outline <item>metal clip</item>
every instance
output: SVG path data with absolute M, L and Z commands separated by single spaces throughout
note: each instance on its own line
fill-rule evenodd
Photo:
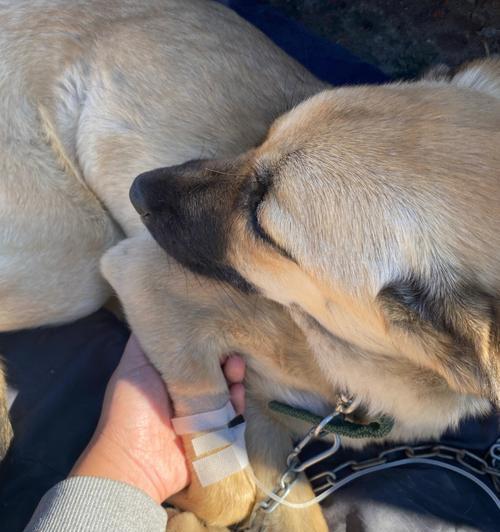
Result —
M 307 460 L 298 463 L 298 465 L 290 466 L 293 471 L 298 472 L 302 472 L 306 469 L 313 465 L 322 461 L 328 458 L 337 452 L 340 447 L 340 438 L 336 435 L 334 435 L 334 441 L 332 446 L 324 451 L 314 456 Z
M 337 452 L 340 447 L 340 436 L 334 435 L 333 445 L 328 449 L 305 461 L 301 462 L 298 456 L 311 440 L 320 439 L 324 434 L 324 427 L 335 417 L 339 415 L 338 410 L 326 416 L 314 427 L 308 431 L 308 432 L 292 450 L 287 457 L 286 462 L 287 468 L 281 476 L 277 486 L 271 493 L 284 500 L 287 497 L 298 478 L 299 474 L 312 465 L 317 463 L 329 457 Z M 280 503 L 270 497 L 260 504 L 260 509 L 267 513 L 273 512 Z

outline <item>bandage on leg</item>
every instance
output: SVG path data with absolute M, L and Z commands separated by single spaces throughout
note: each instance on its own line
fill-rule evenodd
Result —
M 172 419 L 173 426 L 177 434 L 184 435 L 202 432 L 206 433 L 195 437 L 191 441 L 192 446 L 196 457 L 215 451 L 214 453 L 192 461 L 193 468 L 203 488 L 220 481 L 246 468 L 249 464 L 245 440 L 245 434 L 246 424 L 242 416 L 237 416 L 229 401 L 224 407 L 218 410 Z

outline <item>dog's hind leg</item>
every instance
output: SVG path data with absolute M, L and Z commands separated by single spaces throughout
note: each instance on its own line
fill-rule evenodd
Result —
M 12 428 L 9 417 L 8 405 L 7 388 L 5 375 L 0 359 L 0 461 L 4 458 L 9 448 L 13 435 Z
M 15 79 L 23 69 L 16 68 L 12 77 L 4 74 L 14 68 L 8 61 L 9 54 L 0 46 L 0 79 L 9 83 L 0 82 L 0 332 L 65 322 L 80 318 L 98 309 L 108 299 L 110 291 L 99 272 L 99 261 L 102 254 L 121 237 L 120 232 L 99 201 L 78 176 L 79 170 L 77 163 L 71 164 L 57 127 L 55 117 L 41 104 L 20 91 L 24 81 Z M 0 45 L 3 37 L 0 30 Z

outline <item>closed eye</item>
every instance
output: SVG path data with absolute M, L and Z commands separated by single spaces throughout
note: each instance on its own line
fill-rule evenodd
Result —
M 296 262 L 287 251 L 274 241 L 261 225 L 259 219 L 259 212 L 262 210 L 264 201 L 271 190 L 271 181 L 267 175 L 265 178 L 263 178 L 252 180 L 251 189 L 248 194 L 246 204 L 247 202 L 247 210 L 249 218 L 249 224 L 254 234 L 260 239 L 271 246 L 283 256 Z
M 265 182 L 256 180 L 253 188 L 249 195 L 248 204 L 248 209 L 251 225 L 253 230 L 256 235 L 268 243 L 273 244 L 272 240 L 259 223 L 259 211 L 261 208 L 266 196 L 270 189 L 270 185 Z

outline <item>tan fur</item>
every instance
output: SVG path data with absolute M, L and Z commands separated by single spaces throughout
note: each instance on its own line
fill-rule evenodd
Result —
M 500 397 L 498 304 L 500 291 L 499 190 L 500 99 L 490 93 L 495 81 L 479 83 L 475 74 L 470 86 L 463 86 L 468 72 L 463 68 L 460 80 L 425 81 L 372 88 L 353 88 L 328 91 L 311 98 L 275 122 L 263 144 L 232 161 L 210 162 L 158 171 L 141 178 L 144 195 L 152 185 L 155 194 L 161 194 L 161 179 L 167 179 L 161 211 L 151 202 L 147 225 L 162 245 L 162 216 L 169 216 L 169 232 L 165 240 L 178 239 L 175 253 L 209 264 L 211 256 L 178 233 L 176 223 L 189 224 L 191 219 L 172 220 L 187 201 L 196 211 L 195 219 L 211 223 L 218 214 L 220 232 L 211 235 L 226 252 L 217 256 L 217 265 L 229 266 L 260 291 L 260 295 L 285 307 L 307 340 L 307 347 L 292 357 L 318 372 L 319 379 L 307 380 L 308 389 L 332 404 L 332 393 L 347 389 L 364 404 L 369 418 L 383 412 L 392 416 L 396 425 L 386 440 L 407 442 L 436 438 L 466 417 L 486 414 Z M 245 352 L 250 366 L 268 358 L 254 341 L 263 325 L 234 343 L 219 344 L 211 355 L 209 341 L 233 338 L 235 328 L 245 330 L 252 322 L 250 308 L 238 325 L 217 320 L 220 311 L 233 305 L 221 303 L 209 313 L 217 330 L 207 336 L 198 311 L 191 309 L 190 331 L 159 333 L 158 338 L 204 339 L 204 363 L 218 358 L 225 349 Z M 150 252 L 130 240 L 121 246 L 135 250 L 122 257 L 114 249 L 105 259 L 103 271 L 122 298 L 133 327 L 149 338 L 155 337 L 145 320 L 145 308 L 160 291 L 153 276 L 140 291 L 145 300 L 125 296 L 137 272 L 128 276 L 126 285 L 114 276 L 122 269 L 130 272 Z M 250 428 L 247 440 L 255 473 L 274 485 L 267 473 L 287 450 L 275 433 L 268 448 L 263 440 L 264 431 Z M 287 386 L 296 393 L 299 388 L 283 365 L 281 375 L 273 375 L 273 384 L 265 381 L 265 371 L 248 377 L 250 405 L 254 400 L 261 408 L 248 419 L 266 421 L 265 402 L 280 393 L 276 383 L 286 376 Z M 257 222 L 268 238 L 264 238 L 253 228 L 246 195 L 271 173 L 271 185 L 256 208 Z M 173 361 L 168 368 L 191 365 L 198 355 L 189 344 L 180 356 L 159 348 L 159 359 Z M 186 279 L 184 297 L 193 303 L 198 297 L 195 279 Z M 283 521 L 292 524 L 298 512 L 281 509 Z M 262 301 L 258 296 L 246 296 L 260 316 Z M 222 296 L 233 290 L 221 284 L 214 287 Z M 252 456 L 254 437 L 259 437 L 259 455 Z M 164 317 L 176 313 L 160 300 Z M 258 463 L 272 456 L 269 466 L 259 471 Z M 242 296 L 235 293 L 238 308 L 246 308 Z M 201 179 L 205 187 L 181 186 Z M 169 269 L 165 282 L 176 284 Z M 176 194 L 169 197 L 168 188 L 176 185 Z M 211 185 L 221 193 L 206 194 Z M 217 301 L 216 291 L 209 298 Z M 170 201 L 176 211 L 169 212 Z
M 9 448 L 13 435 L 12 429 L 9 418 L 7 399 L 7 389 L 4 369 L 0 358 L 0 461 L 4 458 Z
M 332 381 L 365 396 L 375 411 L 388 411 L 423 431 L 419 436 L 437 436 L 447 425 L 456 423 L 465 413 L 485 411 L 488 403 L 472 396 L 464 403 L 464 393 L 483 395 L 481 386 L 471 374 L 463 375 L 450 371 L 450 364 L 430 354 L 447 341 L 446 336 L 414 336 L 391 326 L 376 296 L 391 280 L 412 274 L 427 278 L 431 290 L 450 290 L 449 285 L 456 285 L 463 310 L 451 310 L 465 335 L 468 318 L 473 321 L 483 365 L 498 373 L 498 348 L 487 340 L 492 330 L 498 327 L 498 313 L 484 322 L 472 316 L 484 293 L 496 307 L 500 292 L 499 189 L 500 89 L 493 98 L 495 80 L 479 82 L 480 65 L 475 64 L 469 79 L 466 68 L 449 83 L 402 84 L 378 88 L 341 89 L 319 94 L 276 122 L 264 144 L 250 155 L 252 168 L 272 167 L 275 173 L 273 189 L 259 209 L 260 224 L 277 243 L 290 252 L 300 266 L 288 260 L 253 238 L 246 224 L 233 223 L 228 262 L 267 296 L 289 307 L 299 306 L 330 332 L 362 355 L 344 369 L 340 360 L 331 361 L 332 346 L 313 332 L 308 336 L 326 372 L 329 366 Z M 442 396 L 442 384 L 435 378 L 418 380 L 431 383 L 426 392 L 410 383 L 417 368 L 439 374 L 457 394 L 454 400 L 449 389 L 437 403 L 450 406 L 441 412 L 428 408 L 425 398 L 433 402 L 432 387 Z M 459 292 L 463 280 L 475 283 L 480 293 L 471 295 Z M 329 202 L 318 218 L 306 208 L 315 209 L 320 198 Z M 381 371 L 384 388 L 375 392 L 374 376 Z M 495 373 L 491 393 L 498 398 L 500 387 Z M 360 375 L 371 375 L 366 384 Z M 490 59 L 484 67 L 496 65 Z
M 111 293 L 97 270 L 103 252 L 103 272 L 123 302 L 128 319 L 167 384 L 178 416 L 222 407 L 229 394 L 218 363 L 225 352 L 240 351 L 248 362 L 247 444 L 252 467 L 204 490 L 195 481 L 174 502 L 199 516 L 212 530 L 246 519 L 264 495 L 254 485 L 253 474 L 271 490 L 282 470 L 294 436 L 267 411 L 266 403 L 273 398 L 327 414 L 341 389 L 356 393 L 373 416 L 383 412 L 395 417 L 394 442 L 436 437 L 468 415 L 484 414 L 498 388 L 497 324 L 486 319 L 500 294 L 499 220 L 500 62 L 495 59 L 474 63 L 453 74 L 441 71 L 420 82 L 327 91 L 298 104 L 326 87 L 270 43 L 264 36 L 222 6 L 199 0 L 152 0 L 142 3 L 113 0 L 3 2 L 0 21 L 0 331 L 69 321 L 99 308 Z M 230 158 L 251 150 L 231 163 L 227 198 L 263 169 L 273 175 L 273 188 L 259 209 L 259 223 L 296 261 L 291 261 L 254 236 L 242 212 L 235 210 L 227 229 L 228 263 L 260 290 L 260 295 L 245 295 L 226 284 L 195 276 L 166 256 L 147 236 L 127 197 L 130 184 L 138 173 L 200 157 Z M 461 289 L 449 310 L 450 317 L 475 355 L 452 358 L 453 341 L 446 332 L 421 323 L 387 293 L 380 295 L 386 284 L 411 272 L 425 278 L 433 291 L 467 281 L 480 288 L 474 294 Z M 278 509 L 268 517 L 258 514 L 253 528 L 276 531 L 327 530 L 318 505 L 305 510 Z M 187 531 L 208 529 L 189 513 L 174 516 L 169 527 Z M 302 478 L 288 499 L 301 502 L 313 496 L 308 483 Z M 276 121 L 261 145 L 271 121 L 295 104 L 295 109 Z M 404 318 L 413 328 L 402 329 L 397 322 Z M 190 454 L 190 437 L 184 440 Z
M 98 271 L 98 261 L 103 252 L 124 236 L 144 231 L 127 197 L 132 179 L 142 171 L 203 156 L 234 155 L 260 141 L 272 120 L 290 105 L 319 90 L 323 85 L 268 41 L 263 35 L 222 5 L 200 0 L 149 0 L 140 4 L 117 0 L 42 0 L 5 2 L 0 13 L 0 146 L 0 304 L 0 331 L 64 322 L 83 316 L 100 307 L 110 294 Z
M 133 329 L 139 332 L 141 343 L 166 382 L 179 416 L 220 408 L 228 399 L 228 391 L 220 369 L 219 360 L 223 354 L 237 351 L 247 357 L 248 371 L 247 445 L 254 474 L 271 489 L 276 482 L 292 444 L 292 435 L 283 427 L 271 421 L 265 405 L 271 398 L 287 400 L 290 388 L 319 405 L 334 401 L 334 395 L 316 367 L 309 364 L 303 355 L 308 352 L 303 335 L 279 305 L 258 297 L 247 297 L 230 287 L 221 290 L 220 283 L 200 279 L 183 269 L 148 238 L 136 237 L 122 242 L 107 253 L 102 262 L 103 273 L 119 295 Z M 227 525 L 244 520 L 251 512 L 256 501 L 256 490 L 251 473 L 244 471 L 202 490 L 193 472 L 191 487 L 173 499 L 174 503 L 195 513 L 210 525 Z M 273 531 L 272 522 L 276 519 L 276 530 L 281 530 L 284 522 L 288 530 L 303 530 L 306 522 L 317 523 L 311 530 L 325 530 L 326 526 L 318 507 L 305 511 L 276 511 L 266 526 Z M 312 498 L 312 493 L 307 483 L 302 482 L 289 500 L 303 501 Z M 189 457 L 191 435 L 184 442 Z
M 325 87 L 235 13 L 215 3 L 198 0 L 150 0 L 142 3 L 113 0 L 40 0 L 4 2 L 0 13 L 0 247 L 0 331 L 65 322 L 84 316 L 103 305 L 111 292 L 97 270 L 101 254 L 124 236 L 145 232 L 127 197 L 132 178 L 142 171 L 202 156 L 231 156 L 260 142 L 272 120 L 287 108 Z M 224 524 L 243 518 L 255 501 L 255 488 L 251 482 L 250 491 L 236 490 L 233 481 L 227 482 L 227 499 L 241 491 L 240 503 L 217 505 L 208 494 L 189 492 L 194 501 L 203 498 L 208 518 Z M 176 412 L 191 411 L 190 396 L 203 394 L 203 382 L 187 384 L 172 382 L 172 396 L 179 390 Z M 224 381 L 219 377 L 220 396 L 213 399 L 214 405 L 228 396 Z M 195 366 L 187 368 L 186 380 L 193 380 Z M 4 435 L 8 437 L 7 415 L 3 412 Z M 205 515 L 203 505 L 195 509 L 199 515 Z M 206 392 L 214 385 L 206 379 Z

